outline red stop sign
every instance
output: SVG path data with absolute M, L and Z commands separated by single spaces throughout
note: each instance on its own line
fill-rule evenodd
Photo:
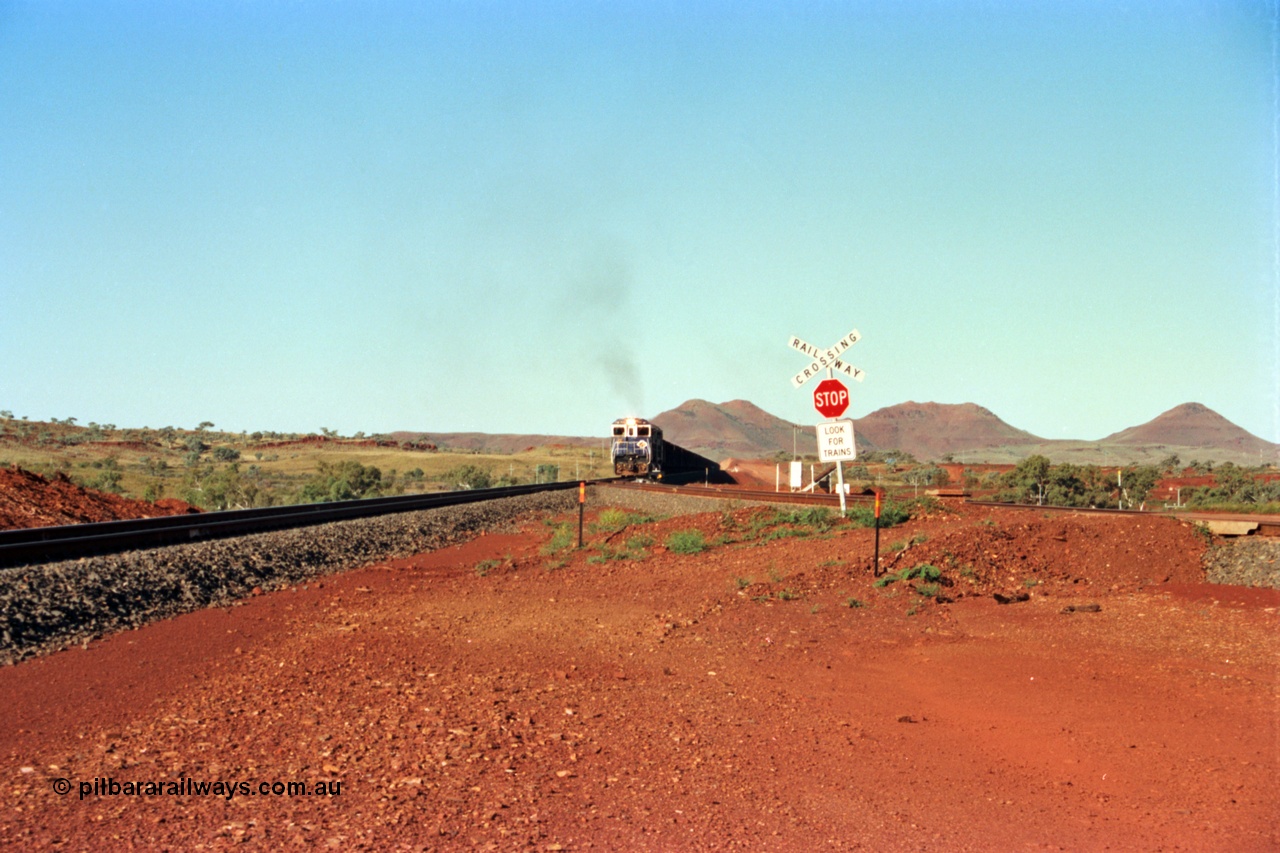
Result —
M 815 409 L 823 416 L 829 418 L 835 418 L 844 413 L 849 404 L 849 395 L 848 390 L 840 381 L 833 379 L 825 379 L 816 386 L 814 393 L 814 401 Z

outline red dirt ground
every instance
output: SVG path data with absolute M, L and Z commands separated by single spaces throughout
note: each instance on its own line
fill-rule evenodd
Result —
M 1280 837 L 1275 781 L 1280 774 L 1278 592 L 1200 584 L 1201 540 L 1190 526 L 1165 518 L 1135 519 L 963 507 L 881 532 L 894 571 L 925 561 L 944 570 L 946 603 L 918 594 L 906 580 L 877 587 L 869 569 L 873 532 L 841 526 L 823 536 L 785 537 L 760 508 L 686 516 L 589 533 L 587 550 L 544 554 L 553 530 L 542 524 L 256 597 L 235 607 L 194 613 L 0 670 L 8 724 L 0 733 L 0 765 L 9 795 L 0 813 L 0 845 L 13 849 L 213 849 L 307 845 L 337 849 L 658 850 L 1276 850 Z M 302 796 L 101 793 L 104 784 L 184 781 L 343 783 L 339 794 Z M 692 529 L 720 542 L 698 554 L 676 554 L 662 546 L 672 532 Z M 994 591 L 1028 600 L 1000 606 Z
M 162 499 L 153 503 L 77 486 L 61 473 L 51 480 L 19 468 L 0 468 L 0 530 L 163 516 L 199 512 L 197 508 L 177 499 Z

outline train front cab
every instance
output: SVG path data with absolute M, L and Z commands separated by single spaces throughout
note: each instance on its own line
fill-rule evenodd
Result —
M 661 447 L 661 429 L 641 418 L 624 418 L 614 422 L 612 428 L 611 453 L 616 475 L 644 477 L 656 472 L 654 453 L 655 447 Z

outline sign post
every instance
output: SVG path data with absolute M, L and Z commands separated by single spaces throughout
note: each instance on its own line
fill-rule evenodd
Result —
M 881 512 L 881 502 L 882 490 L 878 488 L 875 491 L 874 515 L 875 537 L 873 568 L 873 577 L 879 577 L 880 573 L 879 554 L 880 527 L 879 523 Z
M 825 370 L 826 376 L 815 389 L 813 397 L 815 408 L 824 418 L 837 419 L 847 410 L 850 398 L 847 386 L 834 378 L 834 372 L 839 371 L 859 382 L 863 381 L 866 373 L 842 360 L 843 353 L 862 338 L 856 328 L 829 347 L 819 348 L 794 335 L 789 338 L 788 346 L 811 358 L 809 365 L 791 378 L 794 387 L 799 388 Z M 836 461 L 837 484 L 842 517 L 846 511 L 846 494 L 842 466 L 843 460 L 857 458 L 852 421 L 837 421 L 819 424 L 817 428 L 820 459 L 824 461 Z
M 586 482 L 580 482 L 579 489 L 579 524 L 578 549 L 583 548 L 583 520 L 586 497 Z
M 846 509 L 846 491 L 843 478 L 842 461 L 856 459 L 856 450 L 853 421 L 849 420 L 836 420 L 817 425 L 819 456 L 822 461 L 835 461 L 842 516 Z

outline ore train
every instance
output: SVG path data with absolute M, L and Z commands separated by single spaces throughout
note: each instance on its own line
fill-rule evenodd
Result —
M 724 476 L 716 462 L 665 440 L 662 429 L 656 424 L 642 418 L 628 417 L 613 421 L 610 452 L 616 476 L 642 479 L 661 480 L 704 478 L 711 482 L 724 482 Z

